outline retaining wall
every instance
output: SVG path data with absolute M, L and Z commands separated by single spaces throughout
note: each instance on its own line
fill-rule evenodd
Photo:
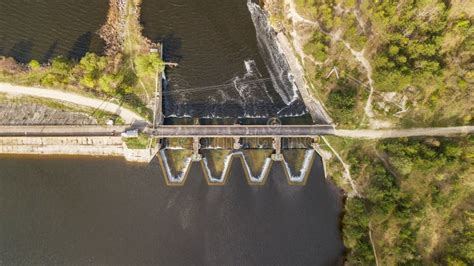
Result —
M 0 137 L 0 154 L 36 154 L 40 155 L 44 154 L 57 155 L 78 155 L 101 156 L 123 156 L 122 137 L 115 137 L 112 136 L 108 137 Z

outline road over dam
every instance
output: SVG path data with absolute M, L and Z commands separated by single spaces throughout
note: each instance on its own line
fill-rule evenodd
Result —
M 474 133 L 474 126 L 446 127 L 424 128 L 398 129 L 388 129 L 370 130 L 366 129 L 354 130 L 349 130 L 337 129 L 332 125 L 280 125 L 276 126 L 260 125 L 195 125 L 191 126 L 173 125 L 164 125 L 153 129 L 147 127 L 138 129 L 144 133 L 159 138 L 177 138 L 198 137 L 202 138 L 211 137 L 226 137 L 230 138 L 237 137 L 312 137 L 330 135 L 350 138 L 375 139 L 426 136 L 450 136 L 472 134 Z M 134 128 L 131 126 L 90 126 L 78 125 L 76 126 L 0 126 L 0 136 L 91 136 L 118 136 L 123 132 Z
M 275 126 L 263 125 L 208 125 L 184 126 L 178 125 L 180 126 L 161 126 L 150 132 L 151 135 L 162 138 L 185 137 L 313 137 L 321 135 L 334 135 L 335 131 L 334 126 L 330 125 L 279 125 Z

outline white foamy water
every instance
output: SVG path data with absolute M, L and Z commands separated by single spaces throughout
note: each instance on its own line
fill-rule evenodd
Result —
M 293 80 L 292 75 L 289 70 L 289 66 L 284 55 L 278 45 L 276 39 L 276 35 L 269 22 L 267 16 L 258 4 L 254 3 L 250 0 L 248 0 L 247 5 L 250 12 L 256 31 L 258 45 L 268 71 L 272 79 L 273 86 L 280 96 L 287 105 L 291 105 L 292 102 L 299 99 L 298 90 Z
M 298 117 L 307 114 L 306 108 L 301 100 L 286 59 L 276 40 L 276 35 L 269 23 L 266 13 L 256 4 L 250 2 L 241 4 L 248 12 L 244 22 L 226 27 L 226 33 L 231 26 L 235 31 L 232 39 L 246 40 L 237 44 L 226 36 L 233 33 L 222 34 L 223 30 L 213 31 L 214 27 L 220 28 L 226 21 L 214 21 L 206 27 L 187 31 L 197 25 L 187 25 L 186 33 L 183 37 L 183 44 L 187 49 L 188 54 L 183 54 L 183 61 L 178 68 L 169 70 L 169 82 L 164 99 L 164 108 L 165 116 L 169 118 L 176 118 L 197 117 L 214 119 L 225 118 L 258 118 L 281 117 Z M 255 35 L 250 31 L 241 31 L 242 26 L 255 28 Z M 201 34 L 201 32 L 211 30 L 215 42 L 210 43 L 211 35 Z M 201 47 L 202 41 L 209 44 L 206 48 Z M 198 80 L 198 86 L 194 85 L 193 80 Z M 165 55 L 175 51 L 169 51 L 165 50 Z M 243 63 L 239 69 L 239 61 Z M 202 57 L 199 62 L 195 59 Z M 207 57 L 202 56 L 208 53 Z
M 211 169 L 210 169 L 208 160 L 205 157 L 201 160 L 203 161 L 204 169 L 209 180 L 209 182 L 219 184 L 223 184 L 225 181 L 225 176 L 228 172 L 229 167 L 231 166 L 231 162 L 233 158 L 233 153 L 230 153 L 224 160 L 224 165 L 223 170 L 221 174 L 221 176 L 217 177 L 213 176 Z
M 294 173 L 293 174 L 289 165 L 285 160 L 284 162 L 284 166 L 289 176 L 291 182 L 299 183 L 303 182 L 308 173 L 311 169 L 313 160 L 313 158 L 315 155 L 315 150 L 311 149 L 307 149 L 305 153 L 305 156 L 302 168 L 300 170 L 299 176 Z
M 170 183 L 176 183 L 178 184 L 183 182 L 187 172 L 192 163 L 192 162 L 191 158 L 186 158 L 185 162 L 185 166 L 183 170 L 175 176 L 176 175 L 173 175 L 166 155 L 165 152 L 166 149 L 162 149 L 161 151 L 160 149 L 160 155 L 163 162 L 163 166 L 164 166 L 167 177 L 166 177 Z

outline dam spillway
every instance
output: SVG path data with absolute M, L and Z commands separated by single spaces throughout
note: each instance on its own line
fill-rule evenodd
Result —
M 166 139 L 156 157 L 161 166 L 166 184 L 172 186 L 184 186 L 193 163 L 199 163 L 207 183 L 211 186 L 226 185 L 233 164 L 240 160 L 246 180 L 249 185 L 264 185 L 272 168 L 272 165 L 276 162 L 281 164 L 289 185 L 305 185 L 314 161 L 319 156 L 313 147 L 316 144 L 309 139 L 302 140 L 286 138 L 282 141 L 277 141 L 270 139 L 263 139 L 249 138 L 241 139 L 219 138 L 206 138 L 199 140 L 188 138 L 170 140 Z M 293 145 L 296 141 L 301 145 Z

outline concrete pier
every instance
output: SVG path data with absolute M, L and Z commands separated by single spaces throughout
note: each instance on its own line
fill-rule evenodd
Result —
M 193 150 L 192 161 L 197 162 L 201 161 L 202 160 L 202 156 L 199 152 L 200 147 L 201 149 L 200 138 L 198 137 L 194 137 L 193 140 Z

